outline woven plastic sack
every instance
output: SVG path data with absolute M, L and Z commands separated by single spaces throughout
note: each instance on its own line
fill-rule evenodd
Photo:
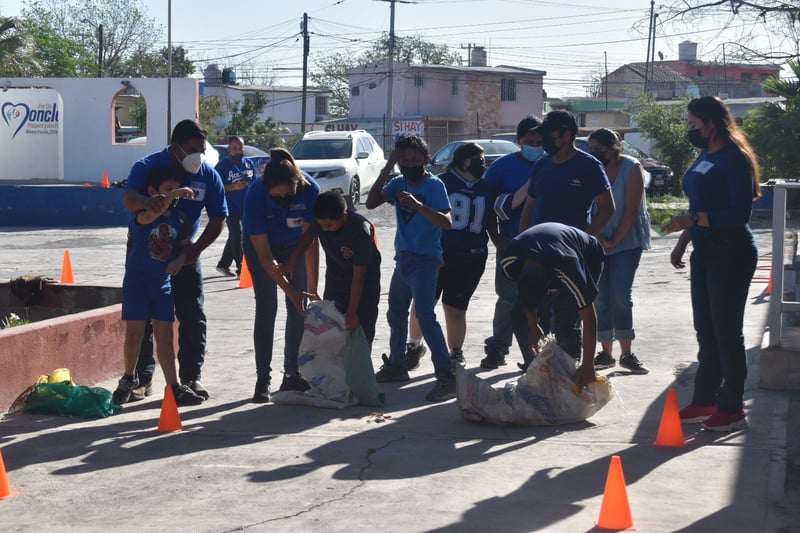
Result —
M 310 303 L 306 311 L 303 336 L 299 349 L 298 364 L 300 375 L 310 384 L 310 389 L 304 392 L 292 391 L 279 391 L 271 394 L 272 403 L 295 404 L 331 408 L 342 408 L 358 404 L 371 405 L 381 405 L 371 361 L 369 346 L 361 328 L 354 332 L 348 332 L 345 325 L 345 318 L 332 301 L 324 300 Z
M 547 426 L 567 424 L 587 420 L 609 402 L 613 396 L 613 390 L 609 382 L 602 377 L 579 392 L 574 382 L 575 361 L 558 346 L 552 336 L 548 336 L 534 360 L 525 373 L 516 381 L 496 389 L 480 378 L 469 373 L 458 364 L 456 370 L 458 403 L 462 417 L 467 420 L 502 425 L 509 424 L 531 426 Z
M 103 418 L 114 414 L 122 408 L 112 403 L 112 393 L 108 390 L 103 388 L 72 385 L 69 381 L 61 383 L 37 383 L 34 389 L 28 396 L 25 402 L 24 412 L 43 414 L 51 414 L 91 418 Z

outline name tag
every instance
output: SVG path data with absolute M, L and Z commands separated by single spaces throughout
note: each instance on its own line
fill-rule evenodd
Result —
M 701 174 L 705 174 L 714 167 L 714 163 L 707 161 L 703 161 L 695 167 L 695 171 Z
M 206 183 L 197 181 L 192 181 L 189 186 L 195 193 L 195 197 L 190 200 L 202 202 L 204 199 L 206 191 Z
M 302 227 L 303 222 L 303 218 L 288 218 L 286 219 L 287 223 L 287 227 L 291 228 Z

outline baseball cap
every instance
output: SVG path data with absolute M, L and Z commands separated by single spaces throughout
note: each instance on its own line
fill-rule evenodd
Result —
M 546 115 L 542 124 L 529 130 L 532 133 L 543 135 L 550 133 L 557 130 L 569 130 L 572 134 L 576 134 L 578 130 L 578 126 L 575 118 L 573 114 L 564 110 L 556 110 L 550 112 Z

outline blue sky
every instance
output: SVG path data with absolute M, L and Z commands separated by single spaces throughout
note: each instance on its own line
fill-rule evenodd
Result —
M 647 18 L 650 0 L 567 0 L 563 2 L 528 0 L 417 0 L 408 4 L 397 0 L 395 26 L 398 35 L 416 35 L 461 51 L 465 59 L 469 44 L 487 47 L 489 65 L 514 65 L 547 71 L 545 88 L 550 96 L 584 96 L 588 77 L 603 73 L 606 54 L 609 72 L 624 64 L 645 59 L 647 44 Z M 309 13 L 311 37 L 311 67 L 316 57 L 335 51 L 352 51 L 356 53 L 370 47 L 381 32 L 388 31 L 390 23 L 390 3 L 377 0 L 304 0 L 296 2 L 277 0 L 237 0 L 226 2 L 207 0 L 172 0 L 172 42 L 186 46 L 200 70 L 210 63 L 233 67 L 239 77 L 288 85 L 301 83 L 302 41 L 297 39 L 303 12 Z M 720 43 L 727 37 L 711 24 L 684 33 L 668 28 L 659 28 L 655 49 L 667 59 L 677 59 L 678 44 L 686 39 L 697 41 L 699 58 L 711 61 L 722 58 Z M 163 40 L 166 45 L 167 0 L 140 0 L 150 14 L 164 29 Z M 0 14 L 19 15 L 23 5 L 20 0 L 4 0 Z

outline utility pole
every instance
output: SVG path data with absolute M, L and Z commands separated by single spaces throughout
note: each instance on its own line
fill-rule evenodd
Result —
M 647 46 L 645 70 L 644 83 L 644 91 L 645 95 L 648 95 L 648 85 L 650 70 L 651 47 L 654 48 L 654 43 L 651 43 L 654 33 L 653 29 L 654 23 L 654 0 L 651 0 L 650 5 L 650 13 L 648 31 L 648 42 Z
M 650 73 L 650 81 L 649 85 L 651 92 L 654 88 L 655 82 L 655 60 L 654 62 L 655 54 L 656 25 L 658 14 L 654 12 L 653 16 L 652 31 L 652 46 L 650 51 L 651 55 L 650 62 L 651 66 Z
M 473 43 L 469 43 L 466 47 L 468 51 L 467 66 L 469 67 L 473 66 L 471 64 L 471 51 L 473 47 Z M 460 48 L 464 50 L 465 46 L 464 45 L 460 45 Z
M 171 83 L 173 66 L 171 31 L 171 15 L 172 11 L 171 8 L 172 0 L 168 0 L 168 66 L 167 89 L 167 139 L 168 143 L 171 143 L 171 133 L 172 129 L 171 120 L 172 88 Z
M 384 140 L 383 144 L 385 149 L 390 147 L 389 140 L 391 139 L 393 112 L 393 88 L 394 66 L 395 34 L 395 6 L 396 2 L 409 4 L 414 2 L 406 0 L 378 0 L 390 3 L 390 28 L 388 48 L 388 62 L 387 85 L 387 105 L 385 122 L 384 127 Z
M 604 57 L 605 71 L 604 84 L 605 106 L 605 110 L 608 111 L 608 72 L 607 53 L 608 52 L 604 51 Z
M 95 24 L 87 19 L 85 18 L 80 21 L 90 25 L 96 29 L 98 38 L 98 46 L 97 69 L 97 77 L 102 79 L 103 75 L 103 42 L 104 38 L 103 23 Z
M 303 80 L 302 84 L 301 127 L 301 133 L 304 134 L 306 130 L 307 97 L 308 65 L 309 45 L 308 16 L 305 12 L 301 24 L 301 28 L 303 36 Z

